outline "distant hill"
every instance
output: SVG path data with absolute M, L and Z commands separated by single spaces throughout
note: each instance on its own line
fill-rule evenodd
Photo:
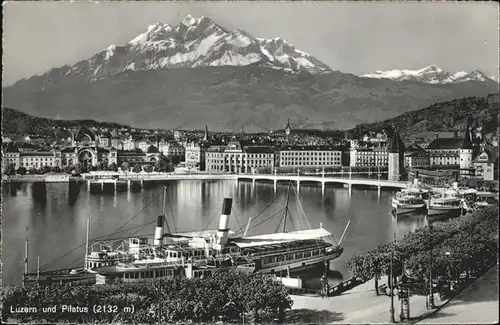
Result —
M 11 136 L 17 136 L 29 134 L 46 134 L 50 132 L 53 127 L 78 127 L 83 126 L 105 128 L 120 128 L 124 127 L 128 128 L 130 126 L 115 123 L 101 122 L 93 120 L 58 120 L 34 116 L 26 114 L 12 108 L 2 107 L 2 131 L 4 135 Z
M 459 132 L 464 130 L 467 115 L 471 118 L 472 127 L 482 126 L 484 135 L 493 134 L 498 130 L 499 106 L 499 93 L 491 94 L 485 97 L 470 97 L 437 103 L 426 108 L 415 111 L 407 112 L 394 118 L 389 119 L 379 122 L 363 124 L 358 125 L 353 129 L 348 132 L 354 135 L 360 135 L 370 132 L 377 132 L 390 129 L 392 126 L 407 138 L 415 137 L 420 135 L 424 137 L 428 136 L 437 132 Z

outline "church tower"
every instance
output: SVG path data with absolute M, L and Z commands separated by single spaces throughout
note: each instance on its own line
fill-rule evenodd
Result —
M 460 169 L 467 169 L 472 168 L 472 163 L 473 147 L 471 139 L 469 119 L 467 118 L 464 137 L 464 140 L 460 149 Z
M 291 132 L 290 124 L 289 119 L 289 117 L 287 123 L 287 124 L 285 128 L 285 132 L 286 136 L 289 136 Z
M 388 156 L 388 180 L 395 181 L 399 181 L 404 171 L 404 155 L 405 147 L 402 141 L 398 132 L 394 130 L 392 140 L 387 148 Z
M 205 130 L 204 139 L 203 139 L 206 143 L 208 140 L 208 135 L 209 137 L 208 132 L 208 126 L 205 126 Z

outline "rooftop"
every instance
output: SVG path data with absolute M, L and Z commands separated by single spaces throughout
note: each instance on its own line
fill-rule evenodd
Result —
M 309 146 L 303 145 L 305 146 L 285 146 L 280 149 L 282 151 L 342 151 L 342 148 L 331 146 Z
M 441 138 L 435 139 L 431 142 L 427 148 L 428 149 L 434 150 L 455 149 L 457 150 L 461 148 L 464 140 L 465 139 L 456 137 L 454 138 Z

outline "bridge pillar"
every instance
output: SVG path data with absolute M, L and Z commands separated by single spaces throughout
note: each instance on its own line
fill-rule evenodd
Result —
M 255 178 L 252 178 L 252 186 L 255 186 Z
M 352 184 L 350 183 L 348 183 L 348 187 L 349 197 L 352 193 Z
M 104 189 L 104 181 L 101 180 L 100 182 L 101 186 L 101 191 L 105 190 Z
M 301 190 L 300 189 L 300 181 L 301 180 L 297 179 L 297 191 Z
M 91 181 L 89 180 L 87 180 L 87 192 L 90 192 L 90 187 Z
M 141 178 L 140 182 L 141 186 L 141 190 L 142 190 L 144 182 L 144 179 Z
M 131 179 L 129 179 L 131 178 L 127 179 L 127 190 L 130 190 L 131 188 Z
M 114 180 L 114 191 L 116 194 L 117 190 L 117 180 Z
M 276 195 L 277 187 L 277 179 L 274 179 L 273 186 L 274 184 L 274 192 Z
M 322 193 L 324 193 L 325 187 L 325 181 L 323 181 L 325 180 L 321 181 Z

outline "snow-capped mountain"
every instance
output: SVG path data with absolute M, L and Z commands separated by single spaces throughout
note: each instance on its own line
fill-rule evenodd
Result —
M 71 67 L 66 67 L 65 75 L 85 75 L 91 80 L 102 79 L 126 71 L 151 70 L 170 68 L 224 66 L 245 66 L 257 63 L 291 72 L 297 72 L 306 71 L 310 73 L 318 73 L 331 70 L 327 65 L 305 52 L 298 50 L 294 46 L 279 38 L 269 39 L 255 38 L 242 30 L 229 31 L 207 17 L 195 18 L 188 14 L 177 27 L 161 23 L 149 26 L 145 32 L 139 35 L 124 45 L 112 45 L 96 54 L 87 60 L 81 61 Z
M 376 71 L 376 72 L 363 75 L 360 77 L 369 78 L 382 79 L 382 78 L 400 81 L 416 81 L 433 84 L 443 84 L 458 83 L 470 81 L 477 81 L 484 82 L 488 80 L 493 80 L 480 71 L 476 70 L 469 72 L 462 71 L 451 74 L 434 65 L 429 66 L 419 70 L 400 70 L 398 69 L 386 71 Z

